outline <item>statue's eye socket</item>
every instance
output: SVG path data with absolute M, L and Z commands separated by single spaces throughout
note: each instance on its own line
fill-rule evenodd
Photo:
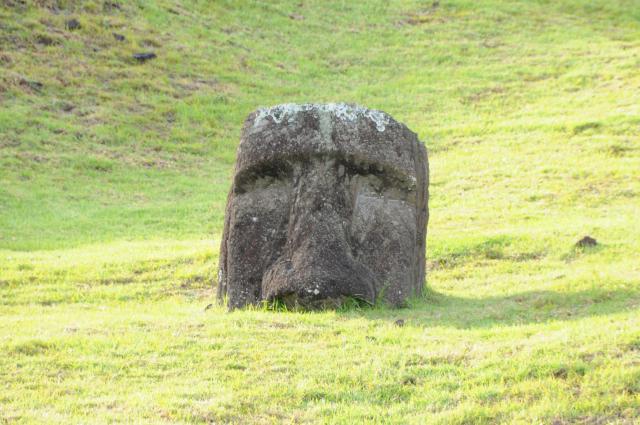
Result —
M 365 176 L 374 175 L 372 176 L 384 177 L 385 171 L 384 169 L 380 167 L 373 164 L 366 163 L 346 160 L 344 160 L 339 162 L 340 166 L 344 167 L 346 174 L 352 176 L 356 175 Z
M 362 193 L 367 193 L 389 199 L 402 200 L 410 203 L 414 202 L 415 194 L 415 180 L 408 176 L 386 169 L 379 165 L 346 161 L 341 164 L 345 167 L 345 171 L 356 191 Z
M 278 184 L 284 184 L 292 179 L 292 169 L 290 165 L 286 163 L 269 162 L 271 163 L 258 164 L 240 173 L 236 176 L 235 189 L 235 193 L 242 194 L 252 190 L 263 189 Z

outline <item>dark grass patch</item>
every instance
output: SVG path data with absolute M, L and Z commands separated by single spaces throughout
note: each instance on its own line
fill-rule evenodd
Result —
M 182 278 L 179 285 L 181 289 L 200 289 L 213 287 L 216 283 L 216 279 L 212 272 L 209 274 L 194 274 L 186 278 Z
M 81 171 L 81 170 L 94 171 L 102 173 L 108 173 L 114 170 L 115 162 L 105 158 L 91 157 L 87 157 L 85 158 L 79 158 L 76 164 L 76 168 Z
M 573 134 L 578 135 L 578 134 L 586 132 L 590 130 L 598 130 L 602 128 L 602 124 L 598 122 L 588 122 L 574 126 L 573 130 Z
M 42 33 L 35 35 L 35 42 L 40 45 L 45 46 L 53 46 L 62 44 L 63 40 L 59 37 L 54 37 L 50 35 Z
M 577 260 L 586 255 L 590 255 L 599 253 L 607 249 L 607 244 L 599 243 L 599 242 L 594 245 L 589 243 L 581 244 L 576 244 L 567 252 L 561 256 L 561 260 L 562 260 L 568 263 Z
M 527 366 L 525 370 L 524 375 L 529 379 L 541 379 L 551 377 L 555 379 L 564 380 L 584 377 L 588 370 L 588 365 L 582 362 L 572 363 L 534 363 Z
M 628 351 L 636 352 L 640 353 L 640 338 L 633 340 L 625 345 L 625 349 Z
M 44 354 L 49 351 L 56 349 L 56 344 L 54 343 L 41 340 L 35 339 L 16 344 L 8 350 L 10 354 L 16 354 L 30 356 L 34 356 Z
M 437 12 L 440 6 L 440 0 L 435 0 L 431 2 L 429 7 L 421 8 L 423 9 L 407 14 L 406 17 L 398 22 L 397 25 L 404 26 L 402 25 L 418 26 L 430 23 L 442 18 L 437 15 Z
M 121 277 L 115 277 L 101 278 L 96 281 L 97 284 L 102 285 L 124 285 L 132 283 L 135 281 L 132 277 L 127 276 L 123 276 Z
M 605 146 L 601 149 L 602 152 L 610 156 L 618 158 L 624 157 L 629 155 L 634 149 L 628 141 L 624 143 L 612 143 Z
M 499 86 L 483 89 L 475 92 L 462 98 L 462 103 L 466 105 L 470 105 L 484 101 L 496 97 L 500 96 L 504 96 L 507 90 L 503 87 Z

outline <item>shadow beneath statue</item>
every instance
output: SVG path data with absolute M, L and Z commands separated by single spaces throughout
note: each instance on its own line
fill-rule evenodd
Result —
M 640 288 L 619 288 L 610 290 L 594 288 L 587 290 L 570 292 L 550 291 L 527 291 L 509 295 L 478 298 L 453 296 L 429 290 L 420 298 L 412 300 L 409 307 L 400 309 L 390 309 L 382 307 L 347 309 L 337 312 L 342 316 L 352 317 L 356 316 L 376 320 L 387 320 L 393 324 L 401 320 L 403 325 L 418 327 L 452 327 L 463 329 L 524 325 L 558 321 L 578 320 L 582 318 L 607 315 L 640 307 Z

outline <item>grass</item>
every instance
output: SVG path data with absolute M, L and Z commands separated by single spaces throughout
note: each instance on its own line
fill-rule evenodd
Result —
M 481 1 L 289 1 L 271 2 L 5 0 L 0 6 L 0 423 L 362 423 L 414 423 L 631 424 L 640 421 L 640 3 L 636 0 Z M 245 116 L 258 106 L 305 101 L 347 101 L 385 110 L 417 132 L 429 150 L 431 170 L 427 295 L 406 309 L 358 308 L 309 313 L 252 309 L 227 314 L 213 303 L 219 240 L 240 127 Z M 588 233 L 600 242 L 595 248 L 575 248 L 575 242 Z M 158 59 L 137 64 L 132 53 L 154 51 Z M 82 27 L 71 32 L 64 22 L 75 17 Z

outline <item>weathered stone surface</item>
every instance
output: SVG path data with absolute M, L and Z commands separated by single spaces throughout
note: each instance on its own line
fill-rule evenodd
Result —
M 420 294 L 424 284 L 426 227 L 428 219 L 428 165 L 426 151 L 413 132 L 384 113 L 347 104 L 305 105 L 288 104 L 255 111 L 245 121 L 238 151 L 233 183 L 228 198 L 224 231 L 220 254 L 218 298 L 232 309 L 266 300 L 280 300 L 286 303 L 314 307 L 339 304 L 345 297 L 357 298 L 370 303 L 382 299 L 395 306 L 402 305 L 408 296 Z

